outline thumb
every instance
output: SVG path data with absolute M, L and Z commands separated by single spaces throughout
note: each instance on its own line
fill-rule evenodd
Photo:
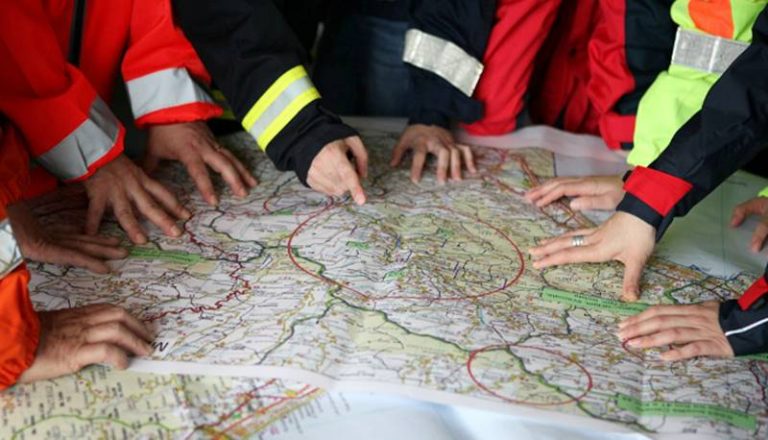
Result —
M 623 281 L 623 290 L 621 299 L 625 301 L 634 302 L 640 298 L 640 283 L 644 266 L 642 263 L 637 263 L 629 262 L 625 265 L 625 269 Z

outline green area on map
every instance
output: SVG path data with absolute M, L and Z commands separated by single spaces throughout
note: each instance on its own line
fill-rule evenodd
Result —
M 738 357 L 738 359 L 749 360 L 753 360 L 765 362 L 768 362 L 768 353 L 762 353 L 760 354 L 756 354 Z
M 370 245 L 369 244 L 365 242 L 353 241 L 347 241 L 346 244 L 349 247 L 362 250 L 366 250 L 369 249 Z
M 575 307 L 606 312 L 623 315 L 634 315 L 643 311 L 648 307 L 648 304 L 642 303 L 629 303 L 610 299 L 602 298 L 586 294 L 576 293 L 550 288 L 543 288 L 541 298 L 546 301 L 559 303 Z
M 167 251 L 154 248 L 135 247 L 130 250 L 130 257 L 139 259 L 160 260 L 172 263 L 185 264 L 195 264 L 203 261 L 203 258 L 198 255 L 180 251 Z
M 404 268 L 399 270 L 387 272 L 384 277 L 384 280 L 387 281 L 397 279 L 402 279 L 405 275 L 405 273 L 406 269 Z
M 639 415 L 651 416 L 690 417 L 699 417 L 721 422 L 727 423 L 733 426 L 747 430 L 752 430 L 756 429 L 756 418 L 748 414 L 720 406 L 708 404 L 657 401 L 643 402 L 636 398 L 618 393 L 617 398 L 617 404 L 619 408 L 626 410 Z

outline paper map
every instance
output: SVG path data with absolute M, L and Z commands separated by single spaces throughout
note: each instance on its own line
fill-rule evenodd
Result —
M 244 134 L 225 141 L 252 164 L 262 183 L 245 201 L 225 197 L 218 209 L 205 205 L 180 167 L 166 167 L 163 178 L 195 213 L 181 239 L 170 239 L 153 232 L 150 245 L 134 248 L 129 258 L 116 264 L 117 275 L 103 276 L 52 266 L 33 266 L 34 301 L 39 308 L 56 308 L 102 302 L 121 304 L 155 327 L 159 335 L 154 356 L 133 363 L 136 372 L 241 376 L 237 379 L 149 375 L 103 377 L 102 391 L 91 397 L 84 391 L 89 379 L 73 378 L 34 385 L 49 397 L 33 404 L 26 386 L 0 397 L 3 409 L 0 430 L 22 439 L 29 430 L 76 432 L 99 429 L 109 435 L 151 429 L 168 437 L 207 436 L 206 431 L 188 428 L 215 423 L 233 409 L 231 397 L 220 403 L 217 396 L 243 395 L 267 382 L 242 377 L 277 378 L 311 385 L 286 388 L 296 396 L 316 388 L 385 391 L 435 401 L 531 415 L 577 421 L 599 428 L 613 425 L 648 434 L 687 434 L 748 438 L 768 436 L 768 362 L 764 359 L 700 360 L 671 364 L 661 362 L 656 351 L 636 352 L 625 349 L 615 335 L 617 321 L 643 309 L 644 305 L 618 302 L 623 267 L 617 264 L 567 266 L 540 272 L 532 268 L 526 252 L 537 240 L 590 224 L 562 203 L 540 211 L 521 198 L 533 182 L 553 176 L 552 154 L 541 150 L 479 150 L 481 175 L 439 187 L 431 177 L 417 185 L 410 182 L 407 169 L 392 170 L 387 164 L 396 135 L 370 130 L 363 133 L 373 163 L 367 188 L 368 203 L 360 208 L 346 199 L 330 199 L 302 187 L 292 174 L 277 172 Z M 645 271 L 644 303 L 685 303 L 734 297 L 753 281 L 754 273 L 722 279 L 658 258 Z M 95 404 L 103 393 L 121 397 L 120 390 L 129 389 L 142 410 L 123 420 Z M 83 413 L 79 399 L 87 399 L 93 413 L 110 419 L 86 426 L 59 414 Z M 267 423 L 259 416 L 241 427 L 253 435 Z M 168 401 L 195 401 L 194 411 L 184 411 Z M 36 416 L 19 416 L 26 398 Z M 68 398 L 56 398 L 59 389 L 79 389 Z M 168 428 L 186 426 L 187 430 L 159 430 L 168 418 Z

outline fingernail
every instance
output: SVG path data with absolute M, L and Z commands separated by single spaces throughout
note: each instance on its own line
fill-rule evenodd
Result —
M 184 220 L 188 220 L 192 215 L 190 211 L 186 209 L 184 209 L 181 213 L 182 217 Z
M 171 235 L 175 237 L 176 237 L 180 236 L 182 232 L 180 228 L 177 226 L 173 226 L 171 229 Z
M 142 235 L 138 235 L 134 237 L 134 242 L 138 244 L 146 244 L 147 240 L 148 239 L 144 236 Z

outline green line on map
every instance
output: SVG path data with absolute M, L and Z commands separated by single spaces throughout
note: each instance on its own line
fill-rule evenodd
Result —
M 545 301 L 554 302 L 580 308 L 603 311 L 616 314 L 625 315 L 634 315 L 643 311 L 648 307 L 648 304 L 642 303 L 630 303 L 598 297 L 586 294 L 576 293 L 550 288 L 544 288 L 540 297 Z
M 134 258 L 152 260 L 160 260 L 172 263 L 185 264 L 195 264 L 205 260 L 198 255 L 180 251 L 169 251 L 152 248 L 135 247 L 130 250 L 130 257 Z
M 699 417 L 726 423 L 739 428 L 752 431 L 756 429 L 756 418 L 751 415 L 717 405 L 692 403 L 659 401 L 643 402 L 636 398 L 618 393 L 617 398 L 617 404 L 619 408 L 626 410 L 639 415 L 651 416 L 690 417 Z

